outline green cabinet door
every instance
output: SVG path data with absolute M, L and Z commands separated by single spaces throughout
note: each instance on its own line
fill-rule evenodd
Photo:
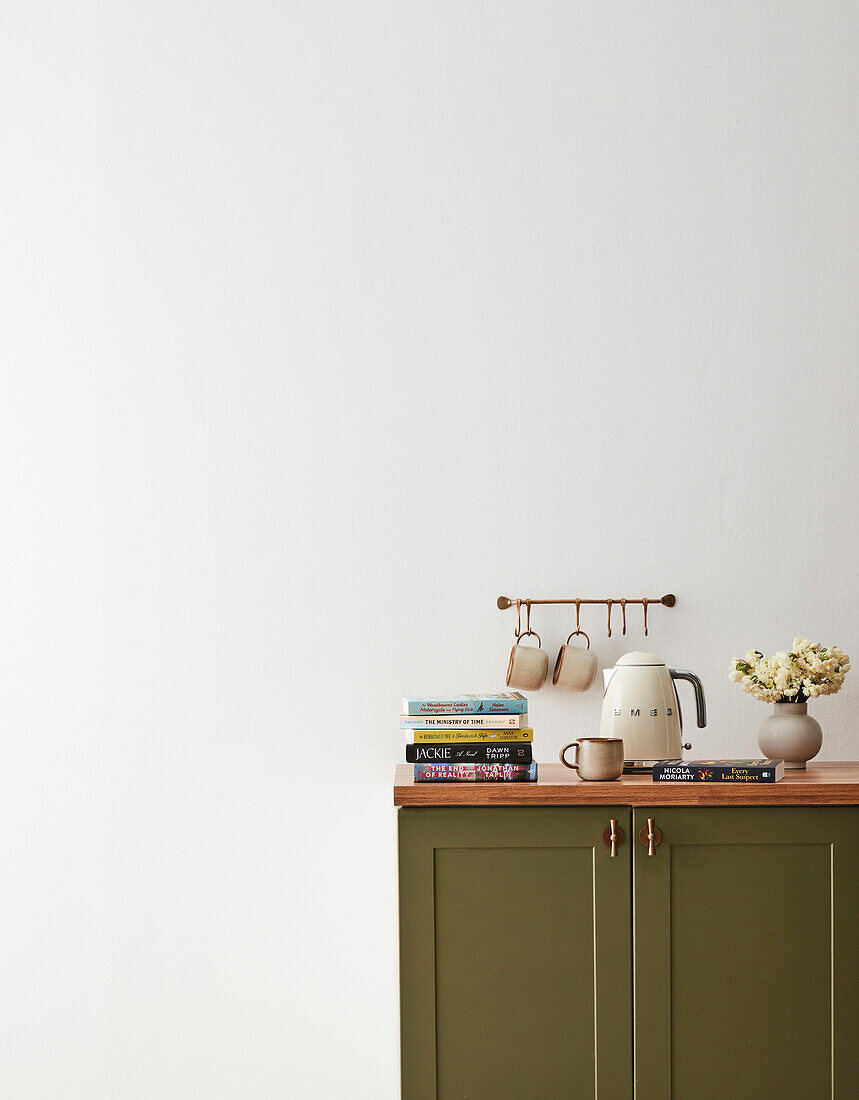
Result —
M 740 808 L 643 808 L 633 810 L 634 988 L 636 1100 L 757 1100 L 761 1097 L 802 1100 L 859 1097 L 859 807 Z M 650 817 L 663 834 L 651 857 L 637 835 Z
M 626 1100 L 632 1090 L 631 941 L 629 807 L 446 808 L 404 808 L 399 811 L 401 990 L 401 1071 L 403 1100 L 510 1100 L 599 1097 L 603 1100 Z M 618 820 L 627 837 L 613 859 L 601 835 L 612 817 Z

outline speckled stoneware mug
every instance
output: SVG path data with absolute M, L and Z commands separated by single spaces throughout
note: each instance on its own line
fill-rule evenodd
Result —
M 542 650 L 539 636 L 533 630 L 522 633 L 511 650 L 506 678 L 507 686 L 523 690 L 537 690 L 544 684 L 548 673 L 548 654 Z M 529 634 L 537 638 L 537 647 L 520 644 L 522 639 Z
M 593 683 L 597 673 L 598 663 L 596 656 L 590 649 L 588 636 L 584 631 L 578 630 L 570 634 L 565 644 L 560 647 L 553 675 L 553 683 L 557 686 L 576 691 L 587 691 Z M 578 634 L 585 638 L 588 647 L 584 648 L 572 645 L 571 641 Z
M 578 771 L 581 780 L 598 781 L 609 781 L 618 779 L 623 774 L 624 758 L 623 740 L 619 738 L 581 738 L 563 747 L 560 753 L 560 760 L 567 767 Z M 565 754 L 569 748 L 576 748 L 575 763 L 568 763 Z

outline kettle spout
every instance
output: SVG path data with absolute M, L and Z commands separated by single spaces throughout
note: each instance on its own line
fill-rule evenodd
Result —
M 602 671 L 604 682 L 604 691 L 607 690 L 611 678 L 615 671 L 614 667 L 606 669 L 605 667 Z

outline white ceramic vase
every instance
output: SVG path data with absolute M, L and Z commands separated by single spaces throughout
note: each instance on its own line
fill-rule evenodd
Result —
M 763 721 L 758 732 L 758 746 L 764 756 L 771 759 L 784 759 L 786 769 L 805 769 L 807 761 L 814 757 L 820 750 L 823 738 L 821 727 L 813 717 L 807 714 L 807 703 L 774 703 L 774 712 Z

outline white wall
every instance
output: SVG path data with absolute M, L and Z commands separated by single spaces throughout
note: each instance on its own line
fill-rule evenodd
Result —
M 779 648 L 800 633 L 856 651 L 857 5 L 804 3 L 269 3 L 91 2 L 6 6 L 0 38 L 3 167 L 0 476 L 3 513 L 0 693 L 0 1096 L 23 1099 L 393 1098 L 397 1092 L 395 819 L 390 794 L 402 691 L 501 688 L 513 626 L 497 595 L 678 594 L 675 610 L 654 609 L 649 647 L 704 678 L 711 724 L 692 740 L 700 753 L 749 754 L 766 709 L 727 682 L 728 659 L 752 646 Z M 531 703 L 538 759 L 551 762 L 565 739 L 596 730 L 600 692 L 567 698 L 547 687 Z M 811 708 L 825 727 L 824 759 L 857 758 L 856 682 Z M 603 665 L 643 643 L 635 612 L 629 636 L 606 639 L 599 611 L 583 618 Z M 572 626 L 555 608 L 534 619 L 552 654 Z

